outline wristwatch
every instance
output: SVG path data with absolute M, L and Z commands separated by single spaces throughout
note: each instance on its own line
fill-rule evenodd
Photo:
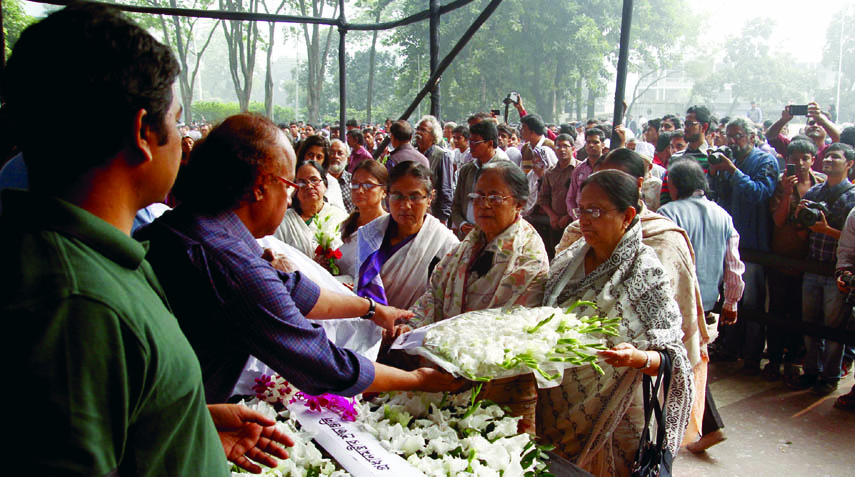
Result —
M 366 314 L 360 317 L 364 319 L 370 320 L 374 318 L 375 314 L 376 303 L 373 299 L 369 297 L 365 297 L 369 302 L 369 308 Z

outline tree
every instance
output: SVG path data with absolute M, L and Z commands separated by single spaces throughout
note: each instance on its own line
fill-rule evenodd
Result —
M 229 54 L 229 71 L 241 111 L 248 111 L 251 96 L 252 82 L 259 39 L 259 33 L 258 22 L 253 21 L 245 22 L 234 20 L 227 20 L 222 22 L 223 30 Z M 220 10 L 243 12 L 258 12 L 259 0 L 219 0 Z
M 2 2 L 3 14 L 3 29 L 5 37 L 5 59 L 9 57 L 14 46 L 17 40 L 24 29 L 35 21 L 36 19 L 26 14 L 23 8 L 18 0 L 6 0 Z
M 842 9 L 835 14 L 826 31 L 826 41 L 823 51 L 822 64 L 835 73 L 835 85 L 828 89 L 822 91 L 816 99 L 823 101 L 829 98 L 831 103 L 836 102 L 837 93 L 836 89 L 838 65 L 841 71 L 840 84 L 840 105 L 835 105 L 835 111 L 840 117 L 834 119 L 842 123 L 845 117 L 851 120 L 855 115 L 855 27 L 855 13 L 847 6 Z M 841 108 L 841 105 L 849 106 Z
M 811 69 L 799 63 L 789 54 L 773 48 L 770 41 L 773 23 L 765 19 L 749 19 L 740 35 L 727 39 L 725 45 L 725 55 L 722 62 L 707 76 L 694 84 L 692 91 L 693 96 L 712 101 L 729 85 L 731 93 L 731 104 L 725 115 L 731 116 L 738 102 L 756 101 L 762 105 L 783 106 L 788 100 L 805 97 L 813 92 L 809 88 L 816 83 L 811 77 Z
M 306 84 L 308 92 L 307 101 L 308 117 L 309 121 L 317 121 L 320 117 L 321 98 L 324 86 L 326 66 L 330 48 L 330 44 L 333 28 L 327 27 L 326 37 L 322 38 L 320 31 L 320 25 L 316 24 L 310 25 L 303 23 L 302 26 L 307 52 L 308 79 Z M 311 0 L 311 17 L 323 17 L 324 9 L 333 3 L 332 18 L 338 14 L 338 3 L 334 0 Z M 300 11 L 303 16 L 308 16 L 307 0 L 298 0 Z M 320 47 L 323 42 L 323 49 Z
M 192 106 L 196 81 L 201 63 L 202 56 L 209 46 L 214 33 L 220 22 L 216 21 L 204 36 L 205 40 L 201 48 L 196 49 L 195 34 L 201 26 L 200 18 L 159 15 L 155 17 L 150 15 L 135 15 L 136 20 L 145 27 L 155 27 L 160 29 L 164 42 L 173 49 L 179 62 L 180 68 L 178 80 L 185 122 L 190 123 L 193 117 Z M 143 4 L 158 7 L 198 9 L 207 9 L 211 4 L 213 0 L 144 0 Z
M 267 44 L 266 66 L 265 85 L 265 92 L 264 107 L 265 113 L 269 118 L 273 118 L 273 94 L 274 86 L 272 68 L 272 57 L 273 47 L 275 43 L 275 32 L 276 22 L 268 22 L 269 26 L 269 34 Z M 286 0 L 282 0 L 274 13 L 278 14 L 285 5 Z M 262 0 L 262 5 L 266 13 L 270 13 L 265 0 Z

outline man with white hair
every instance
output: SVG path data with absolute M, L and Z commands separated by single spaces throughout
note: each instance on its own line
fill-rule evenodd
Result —
M 446 225 L 451 214 L 451 208 L 454 191 L 454 172 L 452 156 L 451 152 L 440 147 L 439 144 L 442 139 L 442 129 L 437 119 L 431 115 L 426 115 L 419 121 L 415 134 L 415 140 L 418 151 L 428 159 L 431 172 L 431 180 L 434 191 L 435 197 L 431 204 L 431 214 L 441 222 Z

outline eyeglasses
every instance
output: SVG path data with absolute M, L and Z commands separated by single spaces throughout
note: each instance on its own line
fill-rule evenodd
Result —
M 285 184 L 286 188 L 286 192 L 289 196 L 295 189 L 299 188 L 298 184 L 287 179 L 283 177 L 274 174 L 270 174 L 274 177 Z
M 694 121 L 686 120 L 684 123 L 685 127 L 693 127 L 700 124 L 698 121 Z
M 366 192 L 370 191 L 377 187 L 381 187 L 381 184 L 371 183 L 351 183 L 350 188 L 354 191 L 361 189 Z
M 593 207 L 589 208 L 576 208 L 572 209 L 575 216 L 580 218 L 584 215 L 588 216 L 595 219 L 600 217 L 606 212 L 617 210 L 618 209 L 601 209 L 597 207 Z
M 391 193 L 389 196 L 390 201 L 395 202 L 402 202 L 406 200 L 412 203 L 421 203 L 427 199 L 427 195 L 415 194 L 408 195 L 397 193 Z
M 467 195 L 475 204 L 479 203 L 483 204 L 485 200 L 493 206 L 498 206 L 502 204 L 505 200 L 513 196 L 491 195 L 487 196 L 476 193 L 471 193 Z
M 309 178 L 311 179 L 297 181 L 296 184 L 299 188 L 305 188 L 310 186 L 313 187 L 317 187 L 321 182 L 322 184 L 322 179 L 315 177 Z
M 731 134 L 726 135 L 727 139 L 731 139 L 735 141 L 738 141 L 746 137 L 746 134 L 740 133 L 736 133 L 738 134 L 729 135 Z

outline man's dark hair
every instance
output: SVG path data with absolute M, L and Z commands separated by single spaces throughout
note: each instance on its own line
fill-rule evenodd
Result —
M 682 123 L 680 119 L 680 118 L 673 114 L 668 114 L 664 116 L 663 116 L 661 120 L 662 122 L 667 121 L 671 122 L 674 126 L 675 129 L 681 129 L 682 127 Z
M 170 50 L 113 8 L 93 3 L 80 2 L 53 13 L 43 20 L 30 26 L 22 33 L 4 70 L 2 92 L 4 130 L 1 135 L 17 138 L 29 170 L 31 185 L 49 186 L 71 182 L 81 174 L 102 165 L 134 140 L 131 126 L 138 111 L 146 110 L 143 121 L 158 137 L 161 145 L 166 143 L 169 133 L 165 128 L 165 119 L 173 100 L 172 85 L 179 71 L 179 65 Z M 49 110 L 74 118 L 51 131 L 49 141 L 38 125 Z
M 700 164 L 693 158 L 689 156 L 677 156 L 670 164 L 668 170 L 668 181 L 671 188 L 675 191 L 677 199 L 684 199 L 690 197 L 697 190 L 702 190 L 708 193 L 708 188 L 706 176 Z
M 788 157 L 793 154 L 802 153 L 807 153 L 815 157 L 817 150 L 815 143 L 811 140 L 807 139 L 794 139 L 788 144 L 786 149 L 786 153 Z
M 597 136 L 600 138 L 601 142 L 604 142 L 606 138 L 605 131 L 598 127 L 594 127 L 585 131 L 585 137 L 586 139 L 591 136 Z
M 406 121 L 402 120 L 398 120 L 393 122 L 389 129 L 390 135 L 400 142 L 408 142 L 412 140 L 413 134 L 413 129 L 411 125 Z
M 557 135 L 554 141 L 554 142 L 557 146 L 558 141 L 567 141 L 571 143 L 571 145 L 573 145 L 575 140 L 570 134 L 564 133 L 560 133 L 562 134 Z
M 504 133 L 508 135 L 509 137 L 513 137 L 513 135 L 517 133 L 516 132 L 511 126 L 506 123 L 502 123 L 497 126 L 497 130 L 499 134 Z
M 346 121 L 345 126 L 347 127 L 351 127 L 358 128 L 359 126 L 359 124 L 357 120 L 353 119 L 350 119 Z
M 655 148 L 655 152 L 661 152 L 670 147 L 670 141 L 673 136 L 673 132 L 664 131 L 659 134 Z
M 636 178 L 642 178 L 646 176 L 648 169 L 646 161 L 638 153 L 627 148 L 620 148 L 610 151 L 602 161 L 603 166 L 609 165 L 625 172 Z
M 521 124 L 525 125 L 530 130 L 536 134 L 542 136 L 545 132 L 545 124 L 542 118 L 538 114 L 532 113 L 528 114 L 520 119 Z
M 572 138 L 571 142 L 575 142 L 577 137 L 577 133 L 575 128 L 572 124 L 567 123 L 560 125 L 559 131 L 559 135 L 564 134 L 570 135 Z
M 652 127 L 658 132 L 660 131 L 661 121 L 661 119 L 657 118 L 653 118 L 655 119 L 649 119 L 647 123 L 648 127 Z
M 190 156 L 190 162 L 179 169 L 178 177 L 173 187 L 174 196 L 185 206 L 201 212 L 215 214 L 235 207 L 250 194 L 259 174 L 272 171 L 280 134 L 277 127 L 267 118 L 259 114 L 242 113 L 228 118 L 212 129 L 206 137 L 195 143 Z
M 851 126 L 844 128 L 840 134 L 839 142 L 855 147 L 855 126 Z
M 364 136 L 362 132 L 357 129 L 352 129 L 348 131 L 347 130 L 346 136 L 353 138 L 357 143 L 359 145 L 363 146 L 365 145 Z
M 376 132 L 374 127 L 369 126 L 364 128 L 363 127 L 362 132 L 363 136 L 367 135 L 369 134 L 374 135 L 375 133 Z
M 592 184 L 598 185 L 606 194 L 610 201 L 620 212 L 624 212 L 630 207 L 636 208 L 636 212 L 640 212 L 641 207 L 640 202 L 639 187 L 635 178 L 623 171 L 610 169 L 596 172 L 590 175 L 582 184 L 580 191 Z
M 676 138 L 685 138 L 684 131 L 681 129 L 677 129 L 675 130 L 670 132 L 670 139 L 672 140 Z
M 492 142 L 494 148 L 498 148 L 498 131 L 496 125 L 490 121 L 482 121 L 477 123 L 470 128 L 470 134 L 478 134 L 483 140 Z
M 456 133 L 461 135 L 466 139 L 468 140 L 470 136 L 470 131 L 467 125 L 459 125 L 452 130 L 452 134 Z
M 600 124 L 598 119 L 588 119 L 586 122 L 586 126 L 595 126 Z
M 598 129 L 602 130 L 605 136 L 605 138 L 610 138 L 612 135 L 612 128 L 609 124 L 605 124 L 601 123 L 591 129 Z M 602 140 L 605 141 L 605 139 Z
M 693 105 L 687 109 L 686 113 L 687 115 L 693 113 L 695 116 L 696 120 L 702 124 L 706 124 L 709 125 L 711 120 L 711 114 L 709 110 L 706 106 L 700 105 Z
M 847 144 L 837 142 L 829 145 L 825 151 L 826 157 L 829 152 L 835 151 L 839 151 L 843 152 L 846 162 L 855 161 L 855 149 L 851 146 Z

